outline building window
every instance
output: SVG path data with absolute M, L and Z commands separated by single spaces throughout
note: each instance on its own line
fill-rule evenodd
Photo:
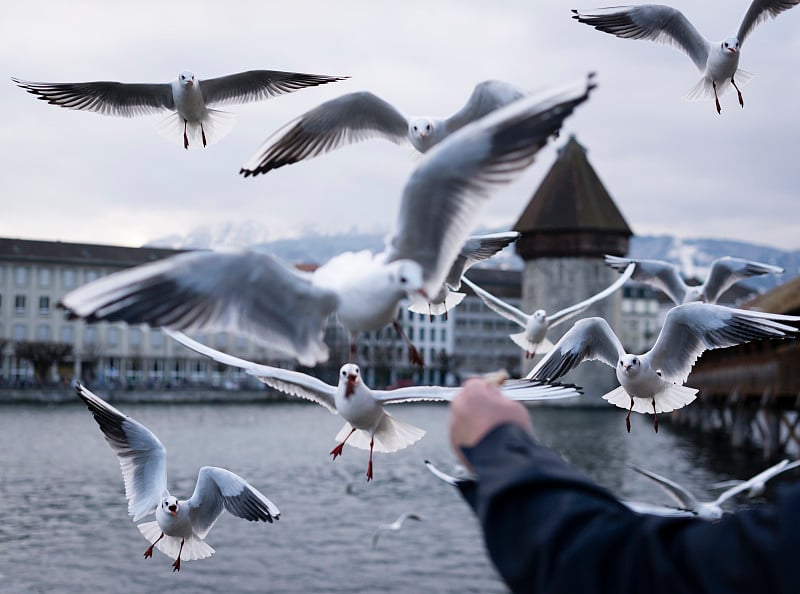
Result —
M 227 350 L 227 345 L 228 337 L 226 333 L 222 332 L 217 332 L 214 338 L 215 345 L 218 350 Z
M 26 305 L 26 297 L 23 295 L 15 295 L 15 314 L 24 314 Z
M 40 288 L 49 288 L 51 284 L 51 269 L 47 268 L 40 268 L 38 276 L 38 283 Z
M 39 296 L 39 315 L 49 315 L 50 311 L 50 300 L 49 296 Z
M 0 265 L 0 285 L 2 285 L 4 283 L 5 279 L 5 267 L 4 265 Z
M 23 324 L 15 324 L 14 326 L 13 337 L 15 341 L 23 341 L 27 339 L 27 327 Z
M 72 289 L 75 285 L 75 271 L 72 269 L 66 269 L 62 271 L 62 284 L 65 289 Z
M 120 329 L 115 327 L 110 327 L 107 331 L 106 337 L 109 347 L 117 347 L 119 343 L 120 333 Z
M 97 279 L 99 275 L 98 275 L 97 271 L 93 270 L 87 270 L 85 273 L 85 282 L 88 283 L 93 281 Z
M 37 340 L 45 342 L 50 340 L 51 336 L 51 331 L 50 326 L 46 325 L 39 325 L 37 328 Z
M 163 341 L 163 335 L 160 328 L 152 328 L 150 334 L 150 343 L 153 348 L 161 348 Z
M 136 348 L 140 347 L 141 343 L 141 328 L 131 328 L 129 334 L 129 342 L 131 347 Z
M 62 326 L 60 332 L 61 341 L 68 344 L 72 344 L 74 340 L 74 330 L 72 326 Z
M 91 345 L 95 344 L 96 340 L 96 328 L 92 326 L 87 326 L 85 330 L 84 341 L 87 345 Z
M 28 268 L 19 266 L 15 268 L 15 282 L 16 286 L 27 286 L 28 280 Z

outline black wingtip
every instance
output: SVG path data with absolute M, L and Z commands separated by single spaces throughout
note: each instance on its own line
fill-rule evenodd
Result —
M 66 320 L 71 321 L 81 319 L 81 316 L 79 315 L 62 301 L 60 300 L 55 304 L 56 309 L 64 311 L 65 313 Z
M 598 83 L 596 82 L 597 77 L 597 73 L 594 71 L 590 71 L 587 75 L 587 94 L 596 88 Z
M 560 383 L 558 384 L 566 388 L 570 388 L 575 390 L 576 391 L 581 395 L 585 395 L 584 389 L 583 387 L 573 383 Z

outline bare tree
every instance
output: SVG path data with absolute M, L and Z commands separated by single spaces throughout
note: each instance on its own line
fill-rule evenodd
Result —
M 37 382 L 45 382 L 47 379 L 47 374 L 54 363 L 60 363 L 73 354 L 72 344 L 64 343 L 36 341 L 23 341 L 15 343 L 15 355 L 19 359 L 30 361 L 34 368 L 35 378 Z

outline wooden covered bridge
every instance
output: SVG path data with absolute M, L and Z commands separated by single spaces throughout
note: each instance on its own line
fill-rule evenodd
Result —
M 800 457 L 800 339 L 785 340 L 765 341 L 705 352 L 694 367 L 686 385 L 700 389 L 697 401 L 671 415 L 671 422 L 680 426 L 686 426 L 706 434 L 713 434 L 734 448 L 756 447 L 762 450 L 765 461 L 785 456 Z M 741 307 L 765 312 L 800 315 L 800 276 L 760 296 Z

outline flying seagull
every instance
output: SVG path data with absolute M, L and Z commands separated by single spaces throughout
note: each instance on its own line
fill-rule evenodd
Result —
M 463 300 L 465 293 L 459 292 L 462 276 L 469 268 L 478 263 L 487 260 L 512 243 L 519 237 L 520 233 L 516 232 L 501 232 L 487 235 L 471 236 L 463 246 L 438 292 L 427 299 L 420 295 L 412 295 L 412 303 L 408 309 L 413 312 L 422 314 L 427 313 L 432 322 L 434 315 L 443 315 L 447 319 L 448 311 L 451 310 Z
M 381 253 L 347 252 L 334 257 L 311 274 L 300 273 L 268 254 L 249 252 L 231 253 L 197 252 L 186 253 L 105 276 L 66 294 L 59 303 L 73 315 L 90 321 L 116 321 L 185 330 L 235 332 L 295 356 L 302 365 L 311 366 L 328 359 L 328 349 L 323 340 L 325 320 L 333 312 L 351 335 L 351 359 L 354 355 L 356 335 L 392 324 L 405 339 L 413 358 L 415 351 L 395 319 L 401 299 L 416 292 L 431 296 L 439 291 L 495 187 L 510 182 L 533 162 L 535 155 L 573 110 L 587 99 L 594 86 L 592 75 L 546 97 L 526 97 L 456 131 L 424 156 L 405 185 L 394 230 Z M 412 361 L 422 364 L 419 354 Z
M 13 82 L 28 92 L 51 104 L 70 109 L 92 111 L 107 115 L 128 117 L 167 112 L 174 112 L 162 123 L 161 132 L 168 138 L 181 139 L 185 150 L 202 142 L 203 147 L 220 139 L 230 130 L 234 115 L 211 107 L 257 101 L 305 88 L 343 80 L 349 77 L 331 76 L 267 70 L 254 70 L 203 80 L 197 78 L 193 72 L 184 70 L 170 83 L 126 83 L 106 81 L 71 83 L 55 83 L 33 82 L 12 78 Z
M 448 118 L 424 117 L 407 117 L 386 101 L 367 91 L 348 94 L 328 101 L 291 121 L 270 136 L 256 153 L 239 171 L 246 177 L 256 175 L 326 153 L 345 145 L 380 136 L 396 144 L 410 142 L 417 151 L 424 153 L 455 131 L 497 109 L 525 96 L 523 92 L 507 82 L 489 80 L 477 84 L 467 102 L 459 111 Z
M 699 99 L 714 96 L 717 113 L 722 113 L 718 95 L 728 89 L 728 82 L 736 89 L 740 105 L 744 107 L 744 101 L 736 79 L 742 84 L 748 82 L 751 77 L 749 73 L 739 69 L 740 47 L 756 25 L 799 4 L 800 0 L 752 0 L 735 36 L 716 42 L 708 42 L 679 10 L 668 6 L 647 4 L 636 6 L 616 6 L 588 12 L 573 10 L 573 18 L 598 30 L 623 38 L 650 40 L 671 45 L 686 54 L 702 73 L 702 78 L 688 94 L 688 99 Z
M 699 517 L 711 520 L 717 520 L 723 516 L 722 504 L 736 495 L 753 487 L 763 488 L 764 483 L 780 474 L 798 466 L 798 464 L 785 459 L 768 468 L 747 481 L 743 481 L 720 494 L 714 501 L 700 501 L 690 492 L 680 484 L 658 474 L 636 466 L 632 466 L 633 470 L 653 480 L 671 497 L 676 501 L 680 510 L 686 510 Z
M 602 397 L 610 403 L 627 410 L 626 427 L 630 432 L 630 412 L 654 413 L 654 430 L 658 430 L 658 413 L 682 408 L 694 400 L 697 390 L 683 386 L 695 362 L 705 350 L 729 347 L 755 340 L 770 338 L 785 338 L 798 333 L 798 329 L 782 322 L 799 322 L 800 317 L 741 310 L 717 305 L 694 302 L 677 306 L 668 312 L 662 329 L 652 349 L 641 355 L 628 354 L 606 321 L 597 317 L 580 320 L 561 338 L 550 353 L 543 358 L 527 377 L 542 380 L 554 380 L 561 377 L 584 361 L 597 359 L 615 369 L 620 386 Z
M 632 263 L 636 266 L 630 279 L 648 284 L 662 291 L 677 305 L 694 301 L 701 301 L 714 304 L 731 286 L 742 280 L 753 276 L 769 274 L 783 274 L 784 268 L 764 263 L 731 257 L 716 258 L 711 264 L 707 279 L 703 284 L 696 286 L 688 285 L 681 277 L 678 267 L 671 263 L 659 260 L 634 259 L 605 255 L 605 263 L 619 271 L 626 270 Z
M 766 490 L 766 482 L 774 476 L 780 473 L 786 472 L 795 468 L 800 467 L 800 460 L 795 460 L 785 464 L 783 463 L 789 461 L 784 461 L 757 475 L 746 481 L 734 479 L 718 482 L 711 485 L 711 489 L 726 489 L 744 484 L 744 489 L 747 489 L 747 498 L 752 498 L 762 496 Z
M 370 452 L 366 476 L 368 481 L 373 478 L 373 451 L 388 453 L 403 449 L 422 438 L 426 431 L 396 419 L 383 410 L 384 405 L 405 402 L 428 401 L 450 401 L 461 388 L 455 387 L 425 386 L 413 386 L 389 390 L 372 390 L 363 382 L 358 365 L 349 362 L 341 367 L 337 385 L 330 385 L 315 377 L 299 372 L 258 364 L 215 350 L 192 339 L 180 332 L 167 330 L 167 334 L 185 346 L 218 362 L 242 369 L 267 385 L 284 393 L 316 402 L 335 414 L 339 414 L 347 421 L 335 438 L 338 443 L 330 453 L 334 460 L 342 454 L 345 443 Z M 578 396 L 579 392 L 571 385 L 553 385 L 537 381 L 507 380 L 499 386 L 505 397 L 520 401 L 551 400 Z
M 389 524 L 383 524 L 379 525 L 372 538 L 372 547 L 375 548 L 382 532 L 391 531 L 399 531 L 406 520 L 422 521 L 423 518 L 417 514 L 412 512 L 404 512 L 393 522 Z
M 225 509 L 236 517 L 251 521 L 273 522 L 281 517 L 278 508 L 261 493 L 239 476 L 223 468 L 205 466 L 200 469 L 195 489 L 190 499 L 181 501 L 167 491 L 166 450 L 158 438 L 142 424 L 127 416 L 79 383 L 76 392 L 92 413 L 106 440 L 118 457 L 123 477 L 129 513 L 135 522 L 155 511 L 156 521 L 138 524 L 137 528 L 151 544 L 144 553 L 144 558 L 151 558 L 154 546 L 166 555 L 175 558 L 172 571 L 180 571 L 182 560 L 186 561 L 205 558 L 213 554 L 215 550 L 203 540 Z
M 629 265 L 618 280 L 602 291 L 587 299 L 549 315 L 544 309 L 539 309 L 528 315 L 517 308 L 494 296 L 465 277 L 463 281 L 488 307 L 500 315 L 524 328 L 523 332 L 511 334 L 510 338 L 525 351 L 526 358 L 533 358 L 538 353 L 546 353 L 552 351 L 553 345 L 546 337 L 549 329 L 578 315 L 595 303 L 604 299 L 623 286 L 633 273 L 634 265 Z

